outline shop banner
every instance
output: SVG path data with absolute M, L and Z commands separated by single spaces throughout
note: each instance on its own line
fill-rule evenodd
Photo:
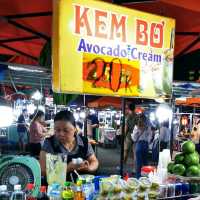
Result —
M 174 50 L 175 24 L 174 19 L 154 15 L 99 1 L 91 0 L 55 0 L 53 14 L 53 89 L 55 92 L 70 93 L 79 93 L 114 96 L 132 96 L 152 98 L 160 96 L 170 96 L 172 89 L 173 56 Z

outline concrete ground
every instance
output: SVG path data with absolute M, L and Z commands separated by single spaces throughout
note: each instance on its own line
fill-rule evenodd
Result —
M 97 146 L 96 154 L 100 164 L 98 169 L 97 174 L 102 175 L 120 174 L 120 162 L 121 148 L 118 144 L 116 148 L 104 147 Z M 123 172 L 125 173 L 127 172 L 130 176 L 134 176 L 135 172 L 135 170 L 132 152 L 130 152 L 129 155 L 127 162 L 124 166 L 124 168 Z M 149 165 L 153 165 L 155 166 L 156 164 L 152 162 L 152 156 L 150 152 L 148 155 L 148 161 Z
M 100 164 L 99 167 L 98 171 L 97 173 L 102 175 L 119 174 L 120 172 L 120 159 L 121 151 L 120 146 L 115 147 L 117 148 L 113 148 L 97 147 L 96 154 Z M 129 153 L 129 157 L 126 165 L 124 165 L 124 172 L 128 172 L 128 173 L 132 174 L 134 170 L 133 164 L 133 160 L 131 155 Z

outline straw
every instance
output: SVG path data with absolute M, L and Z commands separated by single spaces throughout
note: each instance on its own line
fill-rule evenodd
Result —
M 72 173 L 70 173 L 70 176 L 73 183 L 75 183 Z
M 82 178 L 81 177 L 75 169 L 74 171 L 75 173 L 78 177 L 78 178 Z

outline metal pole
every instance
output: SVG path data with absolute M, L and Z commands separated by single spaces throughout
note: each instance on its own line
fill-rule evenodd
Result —
M 87 137 L 87 115 L 88 115 L 86 107 L 86 98 L 84 93 L 83 98 L 84 110 L 85 114 L 84 125 L 84 136 Z
M 123 169 L 124 165 L 123 167 L 124 161 L 124 144 L 125 128 L 125 99 L 126 98 L 122 97 L 122 106 L 121 104 L 122 108 L 122 126 L 121 141 L 121 150 L 120 165 L 120 174 L 123 178 Z
M 169 126 L 171 134 L 170 135 L 170 151 L 171 157 L 172 159 L 173 152 L 173 148 L 174 134 L 173 136 L 174 132 L 173 134 L 174 126 L 173 122 L 174 120 L 175 106 L 175 101 L 172 97 L 171 104 L 172 112 L 172 116 L 170 120 L 169 118 Z
M 45 41 L 50 41 L 51 39 L 50 37 L 40 32 L 34 30 L 15 21 L 5 17 L 1 17 L 2 20 L 2 18 L 4 19 L 10 24 L 11 24 L 19 29 L 21 29 L 25 31 L 29 32 L 35 35 L 40 37 L 41 38 L 47 40 Z

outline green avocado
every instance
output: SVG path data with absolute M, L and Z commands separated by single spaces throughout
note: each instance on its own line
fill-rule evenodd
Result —
M 173 174 L 179 175 L 183 176 L 181 175 L 184 175 L 185 171 L 186 170 L 184 165 L 182 164 L 175 164 L 172 170 Z
M 198 166 L 194 165 L 190 166 L 186 171 L 186 176 L 191 177 L 195 177 L 200 176 L 200 170 Z
M 200 170 L 200 164 L 199 164 L 197 166 Z
M 167 167 L 169 173 L 173 173 L 173 168 L 175 164 L 172 162 L 170 162 Z
M 182 144 L 182 149 L 183 153 L 187 153 L 185 154 L 190 153 L 194 153 L 195 151 L 195 144 L 191 141 L 187 141 Z
M 182 153 L 178 153 L 177 155 L 176 153 L 175 159 L 175 163 L 178 164 L 183 164 L 184 158 L 184 154 Z
M 194 165 L 198 165 L 199 163 L 199 156 L 196 152 L 194 153 L 186 154 L 184 160 L 185 165 L 189 166 L 187 167 Z

